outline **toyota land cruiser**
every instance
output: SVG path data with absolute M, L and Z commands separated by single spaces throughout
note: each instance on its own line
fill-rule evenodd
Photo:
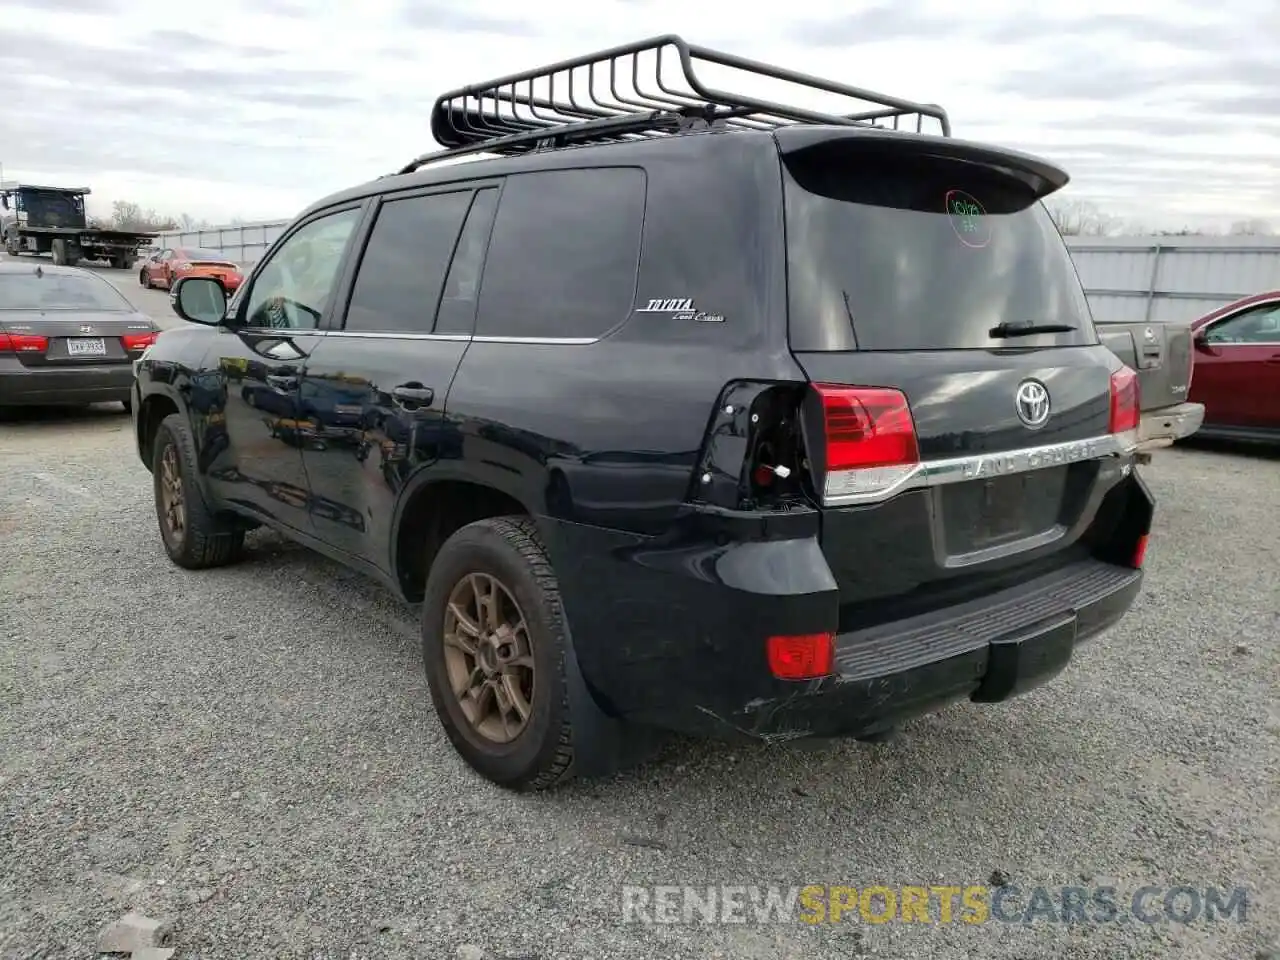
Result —
M 436 712 L 461 757 L 493 782 L 521 790 L 617 768 L 651 729 L 773 741 L 813 735 L 882 739 L 905 720 L 958 701 L 1001 702 L 1055 676 L 1082 642 L 1118 622 L 1137 595 L 1154 501 L 1132 465 L 1139 409 L 1136 375 L 1100 343 L 1071 260 L 1041 201 L 1069 179 L 1050 161 L 953 137 L 944 109 L 838 84 L 660 37 L 448 93 L 436 100 L 431 127 L 443 150 L 319 202 L 296 219 L 228 302 L 216 278 L 181 278 L 170 295 L 187 326 L 164 333 L 138 364 L 134 390 L 137 451 L 152 473 L 163 548 L 181 567 L 215 567 L 239 556 L 247 528 L 265 524 L 383 582 L 421 610 L 423 659 Z M 800 103 L 833 102 L 823 111 L 707 88 L 695 71 L 706 65 L 791 87 Z M 309 442 L 292 442 L 275 427 L 283 417 Z

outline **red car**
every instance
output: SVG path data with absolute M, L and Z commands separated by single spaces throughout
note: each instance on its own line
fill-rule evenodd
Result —
M 1192 323 L 1195 351 L 1189 399 L 1205 406 L 1204 422 L 1196 436 L 1280 441 L 1280 290 L 1245 297 L 1201 317 Z
M 143 287 L 170 289 L 175 279 L 184 276 L 206 276 L 219 279 L 229 294 L 235 291 L 243 281 L 244 277 L 237 264 L 218 251 L 195 248 L 164 248 L 143 262 L 138 280 Z

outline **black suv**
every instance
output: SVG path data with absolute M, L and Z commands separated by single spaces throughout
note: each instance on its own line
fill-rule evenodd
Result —
M 423 655 L 435 708 L 457 751 L 489 780 L 527 789 L 632 761 L 656 729 L 774 742 L 810 735 L 884 739 L 904 720 L 959 700 L 1003 701 L 1057 674 L 1080 642 L 1117 622 L 1136 598 L 1154 501 L 1132 465 L 1138 415 L 1137 378 L 1099 340 L 1070 257 L 1040 200 L 1068 182 L 1061 169 L 1032 156 L 952 138 L 944 110 L 777 69 L 662 37 L 442 95 L 431 128 L 445 150 L 316 204 L 291 224 L 228 303 L 216 279 L 183 278 L 171 293 L 176 313 L 194 324 L 164 333 L 137 366 L 134 406 L 139 456 L 152 471 L 163 545 L 176 564 L 199 569 L 233 561 L 248 529 L 262 523 L 377 578 L 422 609 Z M 693 70 L 699 60 L 804 91 L 798 100 L 846 99 L 829 113 L 706 88 Z

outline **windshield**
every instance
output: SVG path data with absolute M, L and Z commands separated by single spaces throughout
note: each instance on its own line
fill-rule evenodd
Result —
M 91 275 L 47 273 L 38 276 L 34 271 L 30 273 L 0 273 L 0 310 L 52 311 L 69 310 L 119 312 L 132 312 L 132 305 L 107 282 Z
M 805 150 L 786 158 L 786 220 L 792 348 L 799 350 L 944 350 L 970 348 L 1062 346 L 1097 342 L 1091 315 L 1069 254 L 1049 215 L 1028 187 L 1007 172 L 943 157 L 914 155 L 901 150 L 874 152 L 839 142 Z M 1007 338 L 993 337 L 989 331 L 1001 324 L 1069 325 L 1072 330 Z

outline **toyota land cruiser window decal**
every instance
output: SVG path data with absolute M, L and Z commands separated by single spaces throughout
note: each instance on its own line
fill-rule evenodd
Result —
M 989 242 L 991 237 L 991 229 L 985 209 L 976 198 L 962 190 L 952 189 L 945 194 L 945 208 L 957 236 L 966 246 L 976 249 L 984 248 Z
M 724 315 L 707 313 L 697 309 L 692 298 L 652 298 L 647 300 L 646 306 L 635 309 L 635 313 L 661 313 L 670 314 L 674 320 L 692 320 L 700 322 L 724 322 Z

